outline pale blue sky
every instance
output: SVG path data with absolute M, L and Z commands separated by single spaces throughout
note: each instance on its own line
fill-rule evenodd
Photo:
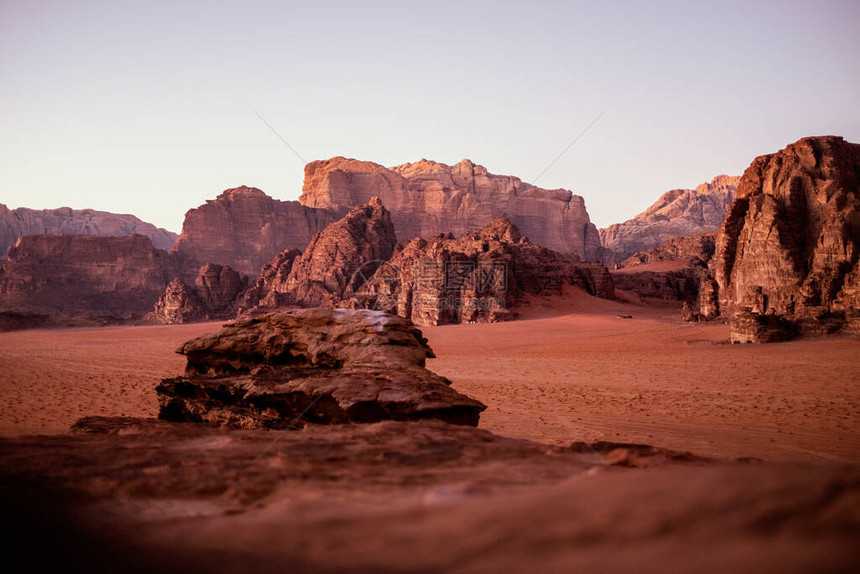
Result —
M 721 173 L 740 174 L 756 155 L 772 152 L 806 135 L 836 134 L 860 142 L 860 2 L 794 1 L 752 2 L 161 2 L 0 0 L 0 201 L 12 207 L 88 207 L 132 214 L 178 232 L 185 212 L 229 187 L 253 185 L 280 199 L 297 199 L 303 178 L 303 163 L 252 113 L 256 109 L 307 161 L 341 155 L 392 165 L 427 158 L 453 164 L 466 156 L 494 172 L 532 180 L 605 108 L 607 113 L 537 182 L 543 187 L 563 187 L 583 196 L 592 219 L 600 226 L 630 218 L 670 188 L 691 187 Z

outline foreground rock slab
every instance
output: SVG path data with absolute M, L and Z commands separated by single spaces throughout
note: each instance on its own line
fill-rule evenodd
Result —
M 726 571 L 847 572 L 856 564 L 856 540 L 860 530 L 860 475 L 856 469 L 706 461 L 677 453 L 632 445 L 598 444 L 557 447 L 497 436 L 484 430 L 432 421 L 326 426 L 310 425 L 300 432 L 226 429 L 151 420 L 88 418 L 77 423 L 74 434 L 0 440 L 0 507 L 12 533 L 4 556 L 13 571 L 236 572 L 605 572 Z
M 160 418 L 171 421 L 204 422 L 242 428 L 297 428 L 308 422 L 326 424 L 396 420 L 440 419 L 452 423 L 476 426 L 485 405 L 450 389 L 450 381 L 425 369 L 426 358 L 434 356 L 421 332 L 406 319 L 377 311 L 337 309 L 304 309 L 278 312 L 229 324 L 220 331 L 187 342 L 177 351 L 188 358 L 186 376 L 166 379 L 158 386 Z

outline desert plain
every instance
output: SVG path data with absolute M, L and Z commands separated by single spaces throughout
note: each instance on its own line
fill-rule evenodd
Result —
M 806 339 L 771 345 L 730 345 L 726 323 L 683 323 L 676 307 L 635 305 L 597 299 L 572 288 L 562 297 L 530 297 L 518 321 L 492 324 L 435 326 L 421 328 L 438 357 L 427 362 L 430 369 L 452 380 L 456 389 L 487 404 L 479 427 L 504 436 L 560 445 L 578 441 L 606 441 L 641 443 L 717 457 L 754 457 L 769 461 L 797 461 L 860 464 L 860 342 L 838 337 Z M 161 378 L 178 375 L 184 368 L 185 359 L 173 351 L 186 340 L 218 329 L 223 321 L 184 325 L 40 330 L 0 333 L 0 381 L 3 397 L 0 412 L 0 434 L 65 433 L 76 420 L 85 416 L 156 417 L 158 406 L 154 389 Z
M 21 571 L 115 569 L 126 571 L 289 572 L 411 572 L 730 571 L 846 571 L 855 563 L 860 450 L 857 378 L 860 366 L 857 340 L 833 337 L 766 345 L 730 345 L 725 323 L 682 323 L 677 308 L 601 300 L 571 288 L 561 297 L 528 297 L 517 322 L 422 328 L 437 356 L 427 367 L 451 379 L 453 387 L 487 404 L 478 430 L 432 421 L 320 426 L 291 431 L 232 431 L 185 423 L 157 423 L 156 383 L 183 370 L 184 358 L 173 352 L 184 340 L 219 329 L 221 322 L 184 325 L 28 331 L 0 335 L 0 375 L 3 387 L 1 462 L 4 468 L 4 509 L 16 526 L 11 555 Z M 58 550 L 42 554 L 32 547 L 50 539 Z M 79 418 L 96 416 L 84 424 L 70 438 L 69 429 Z

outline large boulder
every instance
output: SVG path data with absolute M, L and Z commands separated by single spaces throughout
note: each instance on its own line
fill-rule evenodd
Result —
M 560 294 L 564 284 L 574 285 L 597 297 L 612 298 L 614 289 L 608 270 L 599 263 L 581 263 L 576 256 L 560 254 L 534 244 L 522 235 L 516 225 L 502 217 L 481 229 L 455 239 L 450 234 L 428 239 L 414 239 L 400 250 L 356 291 L 350 305 L 354 307 L 380 309 L 406 317 L 420 325 L 435 325 L 453 323 L 506 321 L 515 318 L 514 308 L 524 294 Z
M 711 314 L 731 318 L 741 313 L 738 325 L 748 324 L 747 313 L 777 316 L 790 323 L 799 334 L 827 334 L 851 325 L 857 314 L 857 267 L 860 256 L 860 211 L 857 206 L 860 195 L 860 145 L 846 142 L 839 136 L 803 138 L 777 153 L 755 158 L 739 183 L 737 196 L 718 235 L 712 265 L 713 275 L 702 280 L 717 288 L 707 291 L 708 299 L 699 301 Z
M 158 387 L 161 420 L 203 422 L 243 428 L 296 428 L 308 422 L 322 424 L 395 420 L 440 419 L 452 423 L 476 426 L 484 405 L 451 389 L 449 380 L 426 370 L 425 359 L 434 356 L 422 334 L 406 319 L 377 311 L 338 309 L 302 309 L 272 313 L 228 324 L 221 331 L 186 342 L 177 352 L 187 357 L 186 376 L 163 380 Z

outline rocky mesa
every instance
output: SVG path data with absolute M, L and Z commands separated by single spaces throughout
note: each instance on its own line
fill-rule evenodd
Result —
M 453 166 L 427 160 L 387 168 L 372 162 L 336 157 L 328 160 L 311 162 L 306 166 L 303 192 L 299 199 L 303 206 L 331 210 L 350 208 L 367 203 L 373 197 L 378 197 L 389 210 L 399 239 L 404 241 L 418 237 L 432 237 L 447 232 L 456 236 L 475 231 L 501 217 L 507 217 L 526 235 L 539 245 L 562 253 L 575 254 L 583 260 L 597 260 L 601 252 L 599 234 L 589 218 L 583 198 L 563 189 L 545 190 L 526 183 L 516 177 L 491 174 L 482 166 L 465 159 Z
M 105 318 L 115 320 L 129 320 L 150 310 L 176 272 L 174 262 L 167 252 L 153 247 L 149 238 L 141 235 L 122 237 L 106 237 L 56 234 L 22 236 L 8 251 L 8 259 L 0 264 L 0 312 L 43 314 L 59 320 L 93 318 Z
M 112 213 L 90 209 L 77 210 L 67 207 L 39 210 L 24 208 L 9 209 L 6 205 L 0 204 L 0 258 L 5 257 L 8 248 L 14 244 L 23 235 L 52 234 L 56 233 L 119 237 L 137 234 L 149 237 L 154 247 L 165 250 L 169 250 L 177 238 L 176 234 L 143 221 L 133 215 Z
M 281 201 L 271 198 L 258 188 L 242 186 L 224 191 L 215 199 L 187 212 L 181 233 L 172 250 L 182 264 L 185 273 L 183 280 L 192 281 L 198 268 L 208 262 L 229 266 L 243 275 L 256 276 L 262 267 L 284 249 L 291 248 L 304 250 L 314 235 L 344 214 L 346 210 L 341 211 L 306 207 L 295 201 Z

